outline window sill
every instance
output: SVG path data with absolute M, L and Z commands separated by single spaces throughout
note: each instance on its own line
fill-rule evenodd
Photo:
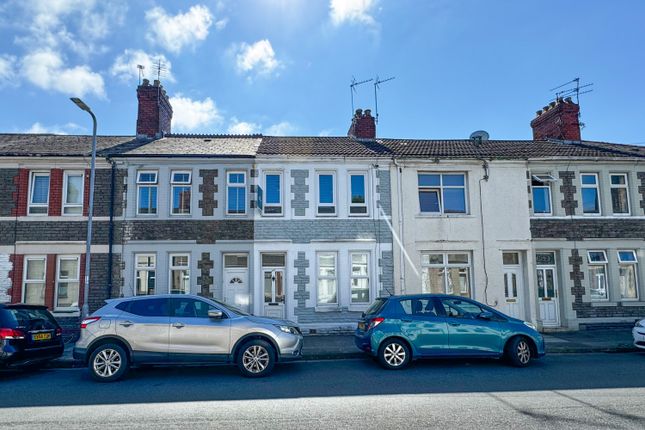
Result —
M 415 218 L 473 218 L 474 216 L 470 214 L 445 214 L 425 213 L 418 213 Z
M 614 307 L 618 306 L 618 303 L 614 302 L 604 301 L 592 301 L 591 304 L 592 307 Z
M 336 214 L 322 214 L 318 213 L 317 212 L 316 217 L 331 218 L 339 216 Z
M 67 316 L 71 317 L 80 316 L 80 309 L 76 307 L 72 308 L 55 308 L 51 313 L 55 316 Z
M 622 301 L 621 300 L 621 305 L 624 306 L 628 307 L 632 306 L 639 307 L 645 306 L 645 302 L 638 299 L 626 299 Z

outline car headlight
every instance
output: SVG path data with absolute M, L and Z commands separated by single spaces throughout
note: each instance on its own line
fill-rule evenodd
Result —
M 276 327 L 280 329 L 282 332 L 295 335 L 299 335 L 301 333 L 300 332 L 297 327 L 282 325 L 276 325 Z
M 532 323 L 531 322 L 523 321 L 524 325 L 525 325 L 530 328 L 534 330 L 537 330 L 536 326 Z

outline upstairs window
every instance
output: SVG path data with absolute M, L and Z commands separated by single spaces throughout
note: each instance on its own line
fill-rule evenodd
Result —
M 465 174 L 442 174 L 418 173 L 418 188 L 420 209 L 421 213 L 450 214 L 465 214 L 467 210 L 466 205 L 465 178 Z
M 49 195 L 50 176 L 49 172 L 32 172 L 30 180 L 29 205 L 28 212 L 31 215 L 45 215 L 48 213 Z
M 583 213 L 590 215 L 601 215 L 601 210 L 599 196 L 598 179 L 598 175 L 594 173 L 595 174 L 581 174 L 581 179 L 583 207 Z
M 607 266 L 608 262 L 606 252 L 601 250 L 597 251 L 588 251 L 588 266 L 590 289 L 590 295 L 592 300 L 597 301 L 608 300 L 607 271 Z
M 137 207 L 137 214 L 142 215 L 153 215 L 157 214 L 157 201 L 158 179 L 158 173 L 155 171 L 139 171 L 137 174 L 137 194 L 138 198 Z
M 227 172 L 227 214 L 236 215 L 241 215 L 246 214 L 246 172 Z
M 610 174 L 610 182 L 612 206 L 613 213 L 619 215 L 628 215 L 630 212 L 630 207 L 628 187 L 628 179 L 626 174 Z
M 637 264 L 638 262 L 635 250 L 618 250 L 619 274 L 619 280 L 621 296 L 621 299 L 626 300 L 638 300 L 638 287 Z
M 191 172 L 187 171 L 173 171 L 171 174 L 171 190 L 172 198 L 171 215 L 189 215 L 191 211 Z
M 265 200 L 263 210 L 265 215 L 282 215 L 283 211 L 282 206 L 282 173 L 265 173 Z
M 533 213 L 536 215 L 552 215 L 551 183 L 556 179 L 549 175 L 532 175 L 532 184 L 531 184 L 533 203 Z
M 68 215 L 82 215 L 83 208 L 84 172 L 65 172 L 64 176 L 63 195 L 63 214 Z
M 319 172 L 317 175 L 317 186 L 318 198 L 317 211 L 318 215 L 336 215 L 336 202 L 335 179 L 335 174 L 332 172 L 327 173 L 323 172 Z
M 367 186 L 367 173 L 350 173 L 349 178 L 349 195 L 350 199 L 349 212 L 349 216 L 363 216 L 368 215 L 368 209 L 367 194 L 366 190 Z

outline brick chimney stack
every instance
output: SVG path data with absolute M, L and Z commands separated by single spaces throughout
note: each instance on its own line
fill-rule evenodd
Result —
M 580 106 L 573 102 L 570 98 L 562 99 L 558 99 L 537 112 L 537 116 L 530 122 L 533 132 L 533 140 L 540 140 L 549 138 L 563 140 L 581 140 L 579 117 Z
M 155 80 L 151 86 L 148 79 L 144 79 L 137 89 L 138 107 L 138 114 L 136 128 L 136 133 L 138 138 L 159 138 L 167 134 L 171 133 L 171 123 L 173 111 L 169 101 L 169 98 L 159 80 Z
M 348 136 L 353 138 L 362 139 L 375 139 L 376 135 L 376 129 L 375 118 L 371 116 L 371 110 L 367 109 L 363 112 L 362 109 L 357 109 L 354 116 L 350 127 L 348 131 Z

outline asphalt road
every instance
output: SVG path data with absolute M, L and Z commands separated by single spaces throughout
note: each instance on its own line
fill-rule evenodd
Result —
M 645 353 L 611 354 L 552 355 L 526 369 L 516 369 L 495 361 L 482 360 L 434 361 L 420 362 L 403 371 L 384 371 L 369 359 L 303 362 L 279 366 L 271 377 L 256 380 L 241 378 L 233 367 L 187 368 L 155 368 L 132 371 L 124 381 L 110 384 L 99 384 L 92 381 L 83 369 L 55 369 L 32 372 L 0 372 L 0 428 L 166 428 L 325 428 L 507 428 L 539 429 L 550 428 L 645 428 Z

